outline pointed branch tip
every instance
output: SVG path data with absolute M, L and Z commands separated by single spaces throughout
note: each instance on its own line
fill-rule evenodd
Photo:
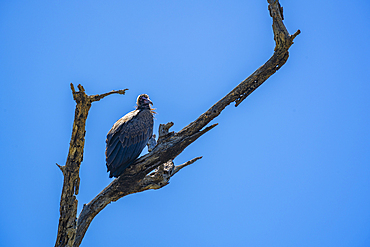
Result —
M 80 84 L 77 85 L 79 86 L 77 86 L 80 92 L 85 92 L 85 91 L 84 87 Z
M 61 171 L 62 171 L 62 172 L 64 176 L 64 166 L 60 166 L 57 162 L 56 164 Z
M 172 176 L 182 169 L 183 168 L 187 166 L 192 164 L 198 160 L 203 158 L 203 156 L 199 156 L 199 157 L 194 158 L 180 165 L 174 167 L 174 169 L 171 175 Z
M 73 83 L 70 83 L 70 86 L 73 93 L 75 93 L 75 89 Z
M 291 37 L 291 41 L 293 41 L 297 35 L 298 35 L 302 32 L 298 29 L 293 35 L 291 35 L 290 39 Z
M 207 132 L 212 129 L 218 125 L 218 123 L 214 123 L 216 124 L 211 124 L 213 125 L 209 126 L 199 132 L 201 132 L 203 134 Z
M 98 101 L 107 96 L 113 94 L 119 94 L 124 95 L 125 93 L 128 89 L 123 89 L 119 90 L 113 90 L 107 93 L 102 94 L 94 95 L 89 96 L 89 97 L 91 101 L 91 102 Z

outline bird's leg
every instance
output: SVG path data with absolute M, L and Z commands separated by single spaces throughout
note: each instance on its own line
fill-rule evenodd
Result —
M 157 142 L 155 138 L 156 138 L 156 136 L 154 133 L 150 139 L 149 139 L 147 144 L 148 150 L 148 152 L 151 152 L 157 144 Z

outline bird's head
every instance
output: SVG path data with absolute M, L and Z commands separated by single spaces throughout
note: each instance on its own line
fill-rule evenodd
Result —
M 148 95 L 146 94 L 142 94 L 138 96 L 137 101 L 137 109 L 151 109 L 150 104 L 153 105 L 152 101 L 150 100 Z

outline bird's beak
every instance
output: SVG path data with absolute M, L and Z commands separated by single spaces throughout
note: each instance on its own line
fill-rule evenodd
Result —
M 145 104 L 149 104 L 153 105 L 152 101 L 146 98 L 145 98 L 144 102 Z

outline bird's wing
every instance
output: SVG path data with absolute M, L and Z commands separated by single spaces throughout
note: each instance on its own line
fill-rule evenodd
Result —
M 138 157 L 144 148 L 152 134 L 153 128 L 153 117 L 150 111 L 134 111 L 129 113 L 119 120 L 116 123 L 109 132 L 107 136 L 106 159 L 108 171 L 111 171 L 111 175 L 115 176 L 121 174 L 124 170 L 127 167 Z

